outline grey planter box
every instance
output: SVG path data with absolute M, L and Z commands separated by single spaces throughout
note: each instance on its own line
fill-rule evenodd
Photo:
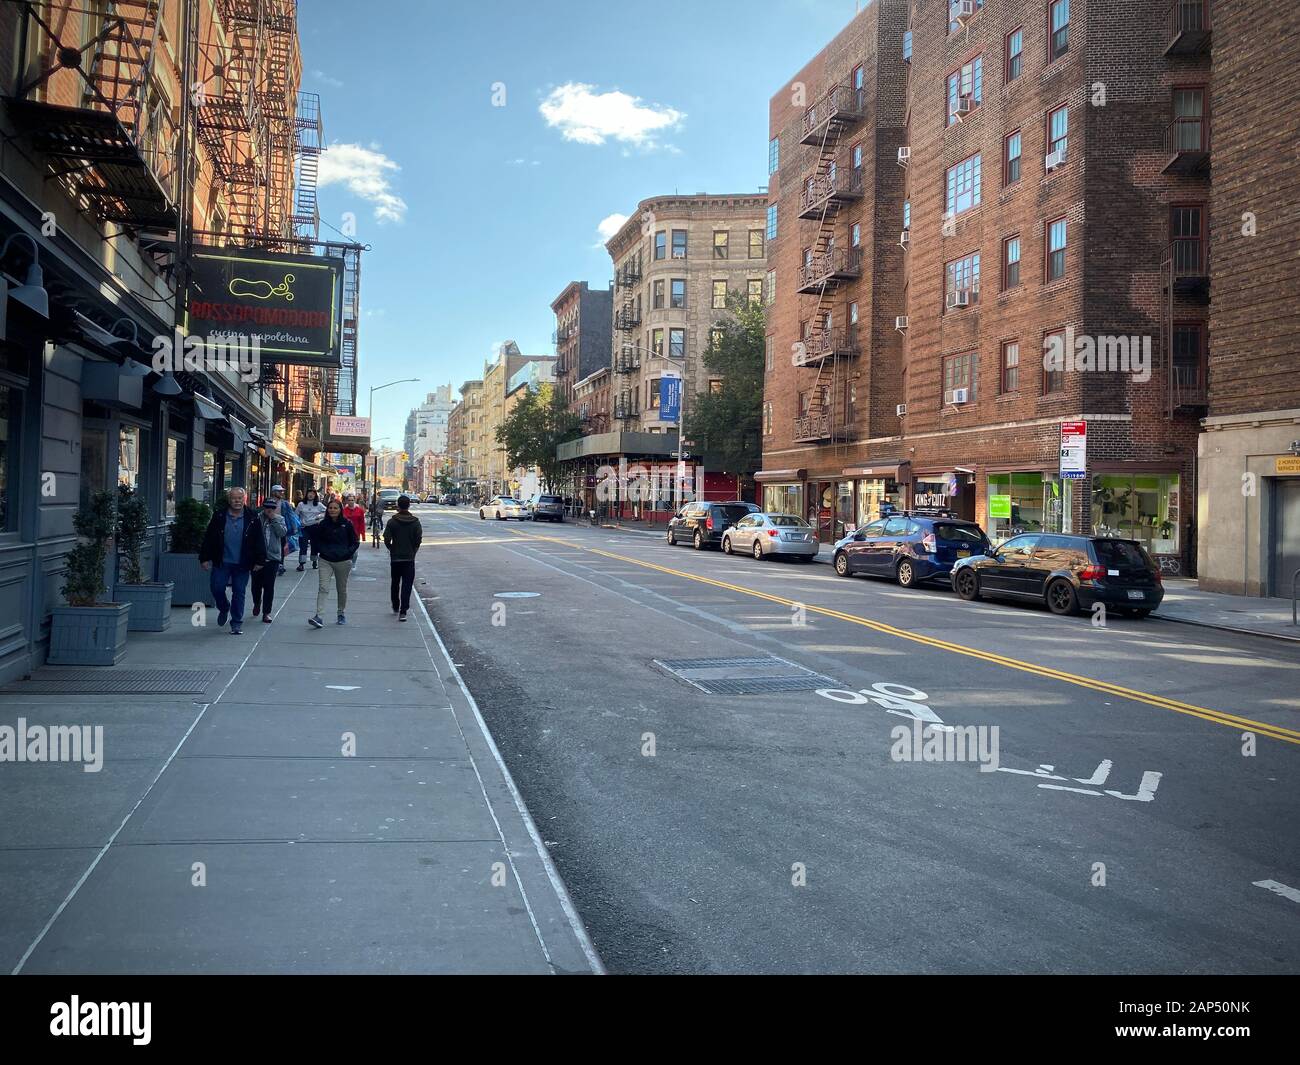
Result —
M 124 657 L 131 610 L 130 602 L 100 606 L 86 607 L 59 606 L 52 609 L 50 647 L 47 663 L 57 665 L 114 665 Z
M 138 585 L 119 583 L 114 594 L 115 603 L 131 603 L 129 631 L 162 631 L 168 628 L 171 622 L 171 612 L 173 581 L 162 583 L 147 583 Z
M 158 557 L 158 581 L 174 584 L 171 599 L 173 606 L 189 609 L 193 603 L 201 602 L 210 607 L 216 606 L 210 590 L 210 574 L 199 566 L 198 553 L 186 554 L 163 552 Z

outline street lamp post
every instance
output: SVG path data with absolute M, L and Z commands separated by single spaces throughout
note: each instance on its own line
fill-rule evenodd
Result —
M 369 392 L 369 414 L 368 419 L 372 435 L 374 430 L 373 417 L 373 401 L 375 392 L 398 384 L 407 383 L 419 383 L 419 378 L 394 380 L 378 386 L 371 386 Z M 375 482 L 371 482 L 371 494 L 373 495 Z M 377 482 L 377 456 L 375 462 L 375 467 L 376 473 L 375 478 Z M 374 443 L 373 435 L 370 443 Z

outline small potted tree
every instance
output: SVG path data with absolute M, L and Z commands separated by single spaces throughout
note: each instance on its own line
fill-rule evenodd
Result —
M 115 531 L 114 496 L 105 490 L 93 494 L 74 516 L 74 528 L 82 540 L 68 552 L 62 593 L 68 605 L 53 608 L 48 663 L 59 665 L 113 665 L 124 656 L 131 609 L 131 603 L 107 603 L 107 589 L 104 582 L 104 569 L 107 547 Z
M 164 631 L 170 624 L 173 581 L 155 582 L 146 579 L 142 564 L 142 557 L 149 534 L 149 514 L 146 499 L 130 486 L 123 484 L 118 487 L 116 537 L 118 560 L 118 574 L 114 595 L 115 603 L 132 603 L 129 627 L 130 631 Z
M 158 573 L 159 581 L 173 583 L 172 604 L 189 607 L 194 603 L 203 603 L 208 606 L 215 605 L 211 593 L 209 575 L 199 566 L 198 553 L 212 514 L 210 506 L 199 500 L 188 498 L 177 501 L 175 518 L 170 529 L 169 551 L 162 553 L 159 558 Z

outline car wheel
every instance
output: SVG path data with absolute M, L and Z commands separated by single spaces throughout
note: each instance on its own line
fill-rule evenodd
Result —
M 478 517 L 479 515 L 480 520 L 485 520 L 485 515 L 482 509 L 480 509 L 479 512 Z
M 846 553 L 840 552 L 834 556 L 833 564 L 836 574 L 842 577 L 850 577 L 849 564 Z
M 693 542 L 693 546 L 695 550 L 700 551 L 704 549 L 704 540 L 701 531 L 697 529 L 695 532 Z
M 676 546 L 675 533 L 674 528 L 668 527 L 666 534 L 666 541 L 669 546 Z
M 731 540 L 729 535 L 724 535 L 721 545 L 721 549 L 724 554 L 730 555 L 733 553 Z
M 901 587 L 910 588 L 914 586 L 916 582 L 916 575 L 914 567 L 909 560 L 905 559 L 899 562 L 896 571 L 896 576 L 897 582 Z
M 977 575 L 971 570 L 967 568 L 960 571 L 957 575 L 955 582 L 955 590 L 960 598 L 967 601 L 975 601 L 979 599 L 980 595 Z
M 757 560 L 763 560 L 763 553 L 761 541 L 756 539 L 753 545 L 753 557 Z
M 1047 604 L 1052 613 L 1062 616 L 1067 616 L 1075 614 L 1078 608 L 1077 596 L 1074 588 L 1069 581 L 1062 579 L 1057 579 L 1050 584 L 1046 591 L 1046 598 Z
M 502 514 L 499 509 L 497 510 L 495 516 L 497 520 L 503 520 L 501 521 L 507 520 Z

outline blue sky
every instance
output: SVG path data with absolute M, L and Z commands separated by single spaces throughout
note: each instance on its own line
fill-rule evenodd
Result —
M 300 0 L 304 90 L 320 93 L 327 145 L 320 198 L 323 240 L 353 212 L 357 239 L 374 246 L 363 258 L 358 413 L 366 414 L 370 386 L 409 376 L 422 380 L 376 393 L 374 439 L 399 446 L 408 409 L 437 385 L 476 377 L 499 341 L 514 338 L 525 353 L 552 354 L 550 302 L 571 279 L 606 285 L 612 270 L 597 227 L 612 215 L 631 213 L 639 199 L 668 192 L 751 192 L 766 183 L 767 101 L 778 88 L 854 16 L 856 0 L 660 0 L 651 6 L 581 0 L 478 0 L 469 4 L 432 0 Z M 505 106 L 493 106 L 494 85 L 504 86 Z

